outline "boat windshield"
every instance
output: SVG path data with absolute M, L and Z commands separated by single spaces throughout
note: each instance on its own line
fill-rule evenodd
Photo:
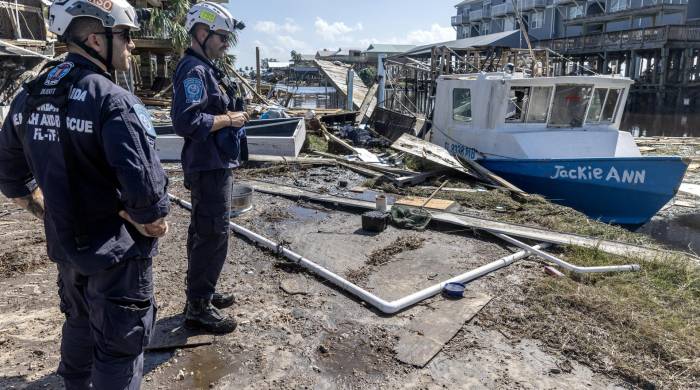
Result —
M 548 125 L 552 127 L 582 127 L 586 114 L 587 107 L 592 95 L 593 87 L 584 85 L 557 85 L 555 89 L 549 121 Z
M 549 112 L 549 106 L 553 87 L 512 87 L 510 91 L 507 110 L 505 120 L 509 122 L 545 123 Z
M 623 90 L 618 88 L 611 89 L 603 88 L 596 88 L 594 91 L 593 97 L 586 121 L 588 123 L 607 123 L 614 122 L 616 116 L 618 104 Z

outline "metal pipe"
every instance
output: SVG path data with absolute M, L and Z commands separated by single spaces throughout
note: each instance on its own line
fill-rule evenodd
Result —
M 617 272 L 628 272 L 639 271 L 641 267 L 637 264 L 613 266 L 602 266 L 584 267 L 571 264 L 537 248 L 538 247 L 532 247 L 522 242 L 507 235 L 490 231 L 490 233 L 498 237 L 531 253 L 550 261 L 567 270 L 577 273 L 594 273 Z
M 237 233 L 291 260 L 297 264 L 316 274 L 371 305 L 380 311 L 387 314 L 393 314 L 435 295 L 441 292 L 446 283 L 466 283 L 511 264 L 516 261 L 530 255 L 529 251 L 524 250 L 510 255 L 419 291 L 402 298 L 389 302 L 367 291 L 336 274 L 285 247 L 232 222 L 229 222 L 231 228 Z M 169 194 L 170 199 L 191 212 L 191 204 L 181 199 Z M 549 246 L 549 244 L 541 244 L 529 248 L 538 250 Z

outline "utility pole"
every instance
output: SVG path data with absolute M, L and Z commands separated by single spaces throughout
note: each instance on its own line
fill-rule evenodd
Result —
M 353 89 L 354 73 L 354 69 L 350 68 L 347 73 L 347 110 L 349 111 L 353 111 L 354 109 L 353 98 Z
M 385 57 L 386 59 L 386 54 L 380 53 L 378 56 L 378 62 L 377 67 L 378 71 L 377 73 L 379 86 L 378 89 L 378 103 L 380 107 L 385 108 L 385 92 L 386 72 L 384 62 Z
M 256 47 L 256 91 L 259 95 L 261 92 L 261 78 L 260 59 L 260 51 L 259 47 Z

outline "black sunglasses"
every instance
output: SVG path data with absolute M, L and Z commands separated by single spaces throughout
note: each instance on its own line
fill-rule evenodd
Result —
M 125 30 L 117 31 L 113 31 L 111 32 L 112 36 L 121 36 L 121 37 L 124 41 L 128 43 L 131 42 L 131 38 L 130 29 L 123 29 Z M 102 31 L 104 32 L 95 32 L 95 34 L 106 35 L 110 34 L 106 31 Z
M 232 40 L 233 36 L 232 34 L 223 33 L 219 33 L 214 31 L 210 31 L 211 34 L 216 35 L 219 37 L 222 42 L 223 43 L 227 43 Z

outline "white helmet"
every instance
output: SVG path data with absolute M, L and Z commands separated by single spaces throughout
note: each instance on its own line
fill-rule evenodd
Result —
M 185 28 L 189 32 L 195 24 L 200 23 L 207 25 L 211 31 L 222 30 L 232 33 L 234 33 L 237 26 L 237 22 L 226 8 L 221 5 L 211 2 L 206 1 L 193 5 L 188 12 Z
M 133 30 L 139 30 L 140 28 L 137 18 L 135 9 L 125 0 L 55 0 L 51 5 L 49 9 L 49 31 L 61 36 L 65 33 L 73 19 L 80 17 L 90 17 L 99 20 L 105 28 L 112 28 L 118 26 L 126 26 Z

